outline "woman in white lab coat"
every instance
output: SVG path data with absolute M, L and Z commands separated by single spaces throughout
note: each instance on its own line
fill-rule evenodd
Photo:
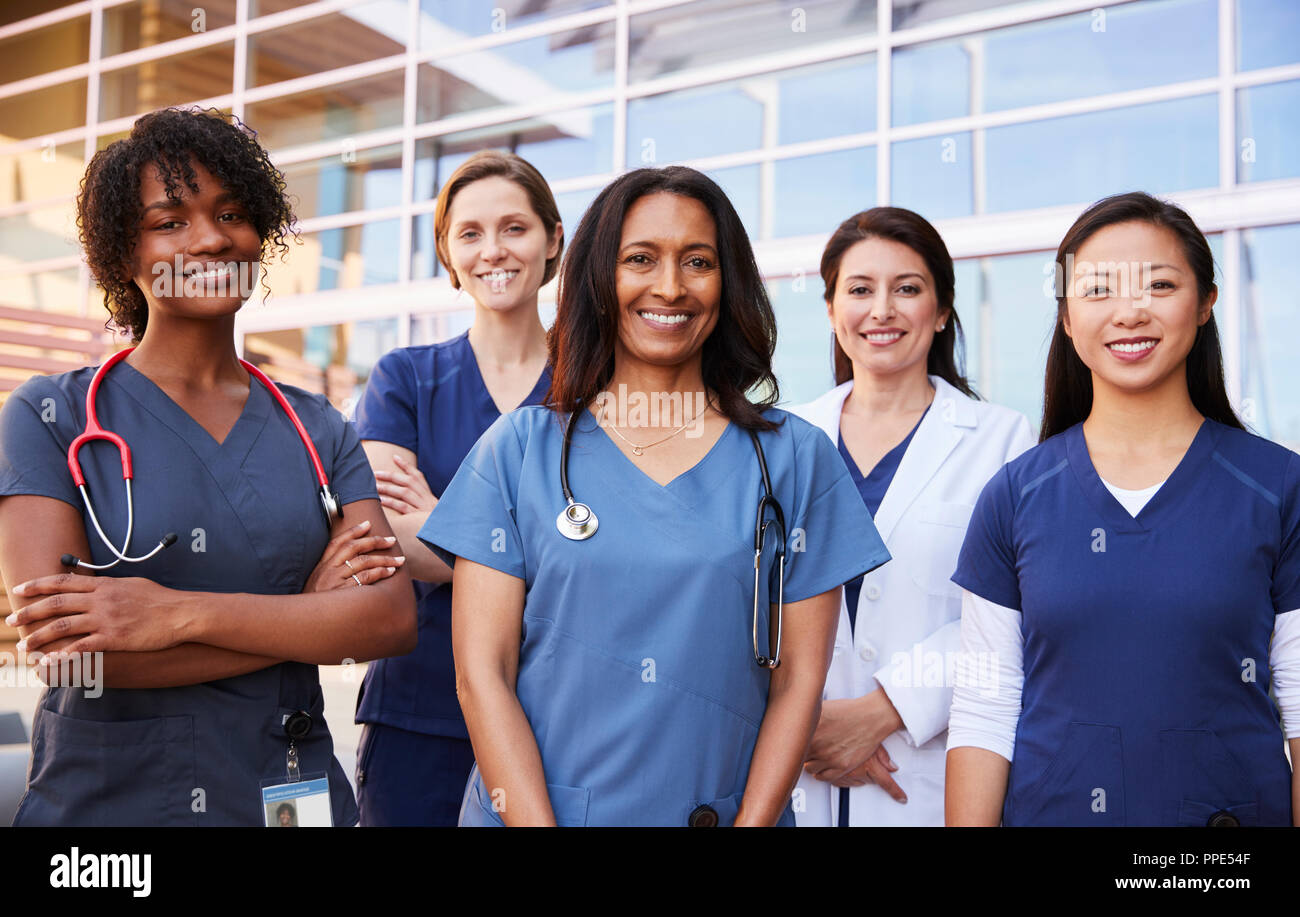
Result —
M 954 265 L 940 236 L 925 219 L 907 209 L 876 207 L 842 222 L 826 246 L 820 267 L 834 337 L 836 388 L 792 411 L 824 430 L 836 444 L 894 560 L 847 585 L 820 720 L 792 803 L 799 826 L 943 826 L 945 747 L 953 681 L 959 671 L 961 590 L 950 581 L 972 509 L 985 483 L 1001 466 L 1034 443 L 1027 419 L 1018 412 L 977 400 L 957 366 L 962 331 L 954 308 Z

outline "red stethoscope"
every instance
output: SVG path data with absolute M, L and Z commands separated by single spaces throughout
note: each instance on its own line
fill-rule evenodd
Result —
M 134 347 L 116 353 L 103 363 L 95 373 L 86 396 L 86 429 L 70 443 L 67 462 L 74 482 L 80 493 L 94 528 L 103 542 L 116 559 L 109 564 L 95 565 L 83 561 L 70 554 L 62 555 L 63 566 L 76 566 L 92 570 L 109 569 L 121 562 L 136 563 L 146 561 L 178 540 L 175 533 L 167 533 L 148 554 L 136 557 L 126 555 L 132 538 L 134 520 L 132 486 L 133 475 L 130 448 L 122 437 L 101 427 L 97 418 L 95 402 L 100 384 L 109 370 L 133 351 Z M 128 513 L 125 540 L 120 550 L 110 541 L 102 528 L 92 505 L 77 454 L 81 447 L 95 440 L 108 441 L 118 448 L 126 492 Z M 294 426 L 308 453 L 317 480 L 320 505 L 328 529 L 343 517 L 337 496 L 330 486 L 318 453 L 301 420 L 275 384 L 255 366 L 241 359 L 240 364 L 270 392 Z

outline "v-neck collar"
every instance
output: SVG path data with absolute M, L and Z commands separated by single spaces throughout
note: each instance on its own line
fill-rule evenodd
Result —
M 735 435 L 736 424 L 728 419 L 727 425 L 704 456 L 693 465 L 680 473 L 665 484 L 660 484 L 633 462 L 618 446 L 608 432 L 604 430 L 589 410 L 584 410 L 584 415 L 578 425 L 578 432 L 590 434 L 592 439 L 599 443 L 599 447 L 615 454 L 620 461 L 633 471 L 638 478 L 650 487 L 660 492 L 674 492 L 679 490 L 704 470 L 722 450 L 724 442 Z
M 1178 465 L 1136 516 L 1132 516 L 1106 486 L 1093 465 L 1080 422 L 1064 432 L 1068 461 L 1077 481 L 1094 507 L 1118 533 L 1143 533 L 1157 528 L 1184 506 L 1181 495 L 1213 452 L 1218 438 L 1217 423 L 1205 418 Z
M 852 479 L 856 485 L 871 479 L 878 469 L 891 466 L 896 469 L 920 426 L 926 417 L 931 406 L 927 405 L 918 421 L 902 440 L 881 457 L 871 469 L 864 473 L 844 443 L 842 431 L 837 429 L 837 448 L 848 467 Z
M 250 376 L 250 392 L 239 417 L 226 436 L 220 443 L 199 423 L 152 380 L 127 362 L 123 361 L 108 373 L 107 379 L 132 397 L 163 423 L 184 439 L 200 457 L 207 459 L 217 455 L 224 455 L 240 461 L 246 456 L 270 416 L 272 396 L 259 381 Z
M 467 363 L 477 389 L 476 398 L 482 411 L 487 412 L 486 416 L 496 418 L 503 415 L 494 401 L 483 377 L 474 351 L 468 339 L 468 330 L 460 335 L 460 346 L 464 348 L 461 357 L 462 363 Z M 510 410 L 527 405 L 539 403 L 550 385 L 549 362 L 544 367 L 532 389 L 519 404 Z

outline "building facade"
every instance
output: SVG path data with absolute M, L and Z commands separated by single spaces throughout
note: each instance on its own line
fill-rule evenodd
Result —
M 432 220 L 439 184 L 475 149 L 511 149 L 533 162 L 551 182 L 570 233 L 599 188 L 628 168 L 684 162 L 708 173 L 729 193 L 750 234 L 780 322 L 777 367 L 784 403 L 810 399 L 831 385 L 831 337 L 817 268 L 823 244 L 840 220 L 874 205 L 910 207 L 935 222 L 957 261 L 957 309 L 966 332 L 966 367 L 980 394 L 1039 418 L 1047 343 L 1053 322 L 1051 255 L 1065 230 L 1087 203 L 1110 193 L 1141 188 L 1181 203 L 1210 236 L 1218 268 L 1220 322 L 1230 394 L 1245 419 L 1262 435 L 1300 447 L 1300 363 L 1289 351 L 1300 338 L 1300 285 L 1288 274 L 1300 251 L 1300 4 L 1291 0 L 804 0 L 82 0 L 8 0 L 0 14 L 0 391 L 10 390 L 29 373 L 92 360 L 97 343 L 58 356 L 50 338 L 73 334 L 55 318 L 104 320 L 102 297 L 78 257 L 73 201 L 89 156 L 128 131 L 133 118 L 158 107 L 197 104 L 233 112 L 258 132 L 297 198 L 301 237 L 286 260 L 267 264 L 269 294 L 248 302 L 237 325 L 245 355 L 279 379 L 325 392 L 348 411 L 377 358 L 391 347 L 443 339 L 469 326 L 473 303 L 450 287 L 433 251 Z M 543 313 L 554 312 L 554 283 L 542 292 Z

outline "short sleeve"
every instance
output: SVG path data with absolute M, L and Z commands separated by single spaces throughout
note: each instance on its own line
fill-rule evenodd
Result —
M 1285 475 L 1281 506 L 1281 541 L 1273 572 L 1271 595 L 1275 614 L 1285 614 L 1300 607 L 1300 457 L 1292 452 L 1289 457 Z
M 785 580 L 785 602 L 795 602 L 807 599 L 849 582 L 887 562 L 890 556 L 834 444 L 820 429 L 799 422 L 794 435 L 803 437 L 795 445 L 795 469 L 796 495 L 793 514 L 787 518 L 788 544 Z M 790 417 L 785 424 L 795 424 Z
M 497 419 L 482 436 L 464 459 L 427 520 L 418 533 L 418 538 L 451 567 L 459 556 L 525 580 L 526 568 L 517 517 L 518 486 L 523 460 L 523 446 L 510 413 Z
M 10 394 L 0 411 L 0 496 L 35 495 L 59 499 L 81 510 L 82 502 L 68 470 L 66 448 L 56 436 L 56 423 L 65 423 L 77 416 L 71 403 L 58 388 L 45 379 L 39 377 L 29 381 Z
M 997 605 L 1017 611 L 1021 610 L 1021 599 L 1013 537 L 1014 504 L 1008 466 L 1003 466 L 986 484 L 974 508 L 959 556 L 956 571 L 951 578 L 953 582 L 980 597 Z
M 383 355 L 372 370 L 362 396 L 355 410 L 356 431 L 360 439 L 388 442 L 416 453 L 418 445 L 418 413 L 417 409 L 418 381 L 408 354 L 401 348 Z
M 346 420 L 340 412 L 322 398 L 324 422 L 331 435 L 334 446 L 332 462 L 327 470 L 331 486 L 342 505 L 366 499 L 379 499 L 374 475 L 354 424 Z

